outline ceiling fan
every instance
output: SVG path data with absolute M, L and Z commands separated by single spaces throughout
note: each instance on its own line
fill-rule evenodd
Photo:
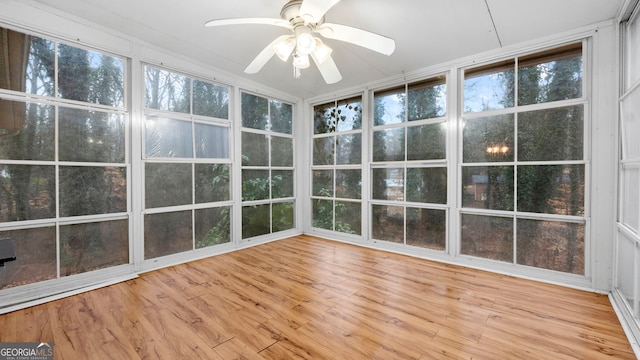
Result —
M 278 26 L 289 29 L 291 33 L 277 38 L 263 49 L 244 71 L 249 74 L 256 73 L 275 55 L 286 62 L 291 55 L 293 59 L 294 76 L 299 78 L 301 69 L 309 68 L 310 64 L 309 57 L 313 60 L 325 81 L 330 85 L 341 80 L 342 76 L 331 56 L 332 50 L 319 38 L 314 36 L 314 32 L 325 38 L 351 43 L 389 56 L 395 51 L 395 41 L 390 38 L 357 28 L 339 24 L 327 23 L 323 20 L 326 12 L 341 0 L 289 0 L 283 7 L 280 14 L 281 19 L 273 18 L 240 18 L 210 20 L 204 25 L 210 27 L 227 25 L 248 24 L 258 24 Z

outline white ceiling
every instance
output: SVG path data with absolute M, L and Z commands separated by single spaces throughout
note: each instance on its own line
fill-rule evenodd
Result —
M 306 98 L 360 85 L 490 50 L 574 29 L 616 17 L 624 0 L 342 0 L 326 13 L 326 22 L 349 25 L 384 35 L 396 39 L 396 50 L 390 57 L 353 45 L 327 39 L 325 43 L 334 48 L 333 57 L 343 76 L 341 81 L 332 85 L 325 84 L 315 65 L 303 71 L 301 78 L 294 80 L 292 66 L 274 56 L 258 74 L 248 75 L 242 72 L 258 53 L 277 36 L 289 33 L 287 29 L 265 25 L 239 25 L 209 28 L 203 26 L 206 21 L 214 19 L 244 17 L 266 17 L 279 18 L 280 11 L 286 0 L 34 0 L 46 5 L 215 67 L 298 97 Z

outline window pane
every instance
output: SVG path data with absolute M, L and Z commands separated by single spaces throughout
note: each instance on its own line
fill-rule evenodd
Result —
M 518 105 L 523 105 L 578 98 L 582 97 L 582 45 L 578 43 L 519 58 L 518 81 Z
M 339 100 L 336 112 L 337 124 L 337 131 L 347 131 L 361 129 L 362 127 L 362 103 L 360 97 L 352 98 L 351 99 Z
M 193 249 L 192 230 L 192 211 L 185 211 L 145 215 L 144 232 L 144 258 L 149 259 L 182 252 Z
M 462 214 L 461 229 L 461 254 L 508 262 L 513 262 L 513 219 L 511 218 L 484 216 L 478 215 Z
M 515 75 L 514 68 L 515 64 L 513 60 L 492 64 L 491 65 L 465 71 L 464 88 L 464 112 L 476 112 L 514 107 L 514 83 Z
M 199 158 L 229 158 L 229 128 L 217 126 L 207 125 L 199 123 L 195 123 L 196 157 Z
M 522 161 L 583 160 L 583 154 L 584 123 L 583 114 L 583 105 L 520 113 L 518 117 L 518 159 Z
M 55 166 L 8 165 L 4 165 L 0 167 L 0 195 L 0 218 L 2 222 L 31 220 L 53 218 L 56 216 L 56 211 Z
M 60 216 L 75 216 L 127 212 L 126 167 L 75 167 L 61 166 L 59 170 L 60 184 Z
M 408 119 L 410 121 L 440 117 L 446 116 L 446 77 L 442 76 L 435 79 L 430 79 L 417 83 L 409 85 L 407 97 Z
M 519 264 L 575 274 L 584 275 L 584 235 L 585 228 L 584 224 L 522 219 L 517 220 L 517 260 Z
M 193 114 L 214 117 L 224 119 L 229 119 L 229 96 L 227 87 L 193 79 Z
M 313 152 L 313 165 L 334 165 L 335 138 L 331 136 L 331 137 L 316 138 L 312 140 L 314 145 Z
M 190 113 L 190 87 L 191 79 L 183 75 L 147 66 L 145 66 L 145 87 L 146 91 L 145 104 L 147 108 L 184 113 Z
M 195 230 L 196 248 L 200 248 L 231 242 L 231 207 L 221 207 L 215 208 L 199 209 L 195 210 Z
M 617 276 L 616 287 L 622 294 L 626 300 L 629 306 L 633 306 L 635 296 L 634 283 L 636 281 L 636 277 L 637 272 L 630 270 L 635 268 L 635 255 L 636 249 L 635 240 L 628 237 L 625 233 L 618 231 L 617 235 L 618 239 L 618 245 L 616 271 Z
M 625 167 L 621 173 L 622 181 L 622 192 L 620 196 L 620 200 L 622 207 L 621 222 L 636 232 L 636 234 L 640 233 L 640 168 Z
M 373 169 L 372 174 L 373 199 L 382 200 L 404 201 L 404 168 L 381 168 L 379 169 Z
M 514 147 L 514 118 L 513 114 L 495 116 L 471 119 L 465 121 L 463 133 L 463 162 L 467 163 L 480 162 L 495 162 L 514 161 L 513 151 Z
M 4 289 L 38 282 L 56 278 L 57 274 L 56 233 L 56 228 L 51 226 L 0 232 L 0 238 L 5 239 L 11 239 L 15 252 L 16 260 L 12 261 L 6 263 L 0 272 L 0 289 Z
M 407 127 L 407 160 L 431 160 L 446 159 L 446 129 L 443 123 L 438 123 L 436 124 L 428 124 L 426 125 Z
M 358 202 L 349 202 L 335 201 L 335 208 L 336 216 L 334 230 L 339 232 L 360 235 L 362 226 L 361 215 L 361 204 Z
M 379 240 L 383 240 L 398 243 L 404 243 L 404 208 L 400 206 L 372 205 L 372 238 Z
M 242 165 L 247 166 L 269 166 L 269 152 L 268 135 L 246 132 L 242 132 Z
M 391 129 L 379 131 L 375 131 L 373 135 L 373 161 L 405 161 L 405 128 L 398 128 L 396 129 Z
M 407 245 L 422 247 L 435 250 L 446 251 L 446 211 L 433 209 L 406 208 L 407 224 Z
M 621 101 L 621 108 L 622 146 L 623 144 L 622 153 L 623 159 L 627 159 L 640 158 L 640 141 L 638 141 L 637 137 L 640 132 L 640 114 L 637 107 L 640 102 L 640 88 L 637 88 Z
M 362 183 L 361 176 L 361 170 L 336 170 L 336 197 L 340 198 L 361 199 L 361 187 Z
M 272 198 L 285 198 L 294 196 L 294 172 L 291 170 L 272 170 Z
M 312 170 L 312 196 L 334 197 L 333 184 L 333 178 L 334 170 Z
M 635 300 L 632 306 L 635 310 L 634 311 L 634 317 L 637 319 L 639 315 L 640 310 L 639 305 L 640 307 L 640 296 L 636 295 Z M 635 259 L 636 265 L 640 257 L 640 246 L 636 245 L 634 250 L 635 254 Z M 640 286 L 640 277 L 636 275 L 634 280 L 635 284 L 635 288 L 638 289 Z
M 273 136 L 271 138 L 271 166 L 280 166 L 293 167 L 293 139 Z
M 124 115 L 93 111 L 65 108 L 59 108 L 59 157 L 61 161 L 121 163 L 125 162 L 126 127 Z
M 263 204 L 265 205 L 244 206 L 242 209 L 242 238 L 245 239 L 261 235 L 268 234 L 271 232 L 270 221 L 270 204 Z
M 24 57 L 28 55 L 28 61 L 26 70 L 26 74 L 21 74 L 19 79 L 11 79 L 11 86 L 2 86 L 11 90 L 22 91 L 32 94 L 47 96 L 54 96 L 55 82 L 55 75 L 54 67 L 55 61 L 54 42 L 44 39 L 16 32 L 6 29 L 0 29 L 3 31 L 8 31 L 8 42 L 10 54 L 10 58 L 17 59 L 16 63 L 12 61 L 7 65 L 10 71 L 17 67 L 22 68 L 25 61 Z M 23 45 L 29 43 L 24 41 L 30 39 L 30 44 L 28 54 L 18 43 Z M 5 51 L 7 51 L 5 44 Z
M 206 203 L 211 202 L 226 201 L 230 200 L 230 183 L 229 176 L 230 166 L 225 164 L 195 164 L 195 197 L 196 203 Z
M 407 187 L 406 191 L 407 201 L 413 202 L 447 204 L 447 168 L 443 167 L 431 167 L 429 168 L 407 168 Z
M 334 226 L 334 219 L 333 200 L 321 200 L 316 199 L 312 200 L 312 207 L 313 205 L 312 214 L 313 217 L 312 222 L 312 226 L 318 228 L 333 230 Z
M 512 211 L 514 206 L 514 168 L 511 166 L 493 166 L 489 167 L 462 167 L 462 206 L 472 208 L 482 208 L 487 209 Z
M 245 127 L 263 130 L 267 130 L 268 120 L 268 103 L 269 105 L 268 99 L 245 93 L 242 93 L 241 107 L 242 109 L 242 126 Z
M 0 99 L 0 158 L 10 160 L 54 160 L 54 124 L 55 110 L 53 106 L 31 103 L 14 102 Z
M 146 156 L 151 157 L 188 158 L 193 158 L 192 124 L 189 122 L 156 117 L 147 117 L 145 123 L 145 152 Z
M 119 107 L 123 107 L 124 81 L 124 65 L 121 59 L 91 51 L 65 45 L 59 43 L 58 50 L 58 96 L 67 99 Z
M 405 87 L 394 89 L 374 94 L 374 126 L 394 124 L 405 122 Z
M 294 205 L 290 201 L 285 203 L 274 203 L 272 206 L 273 232 L 277 232 L 287 230 L 294 228 Z
M 152 208 L 192 204 L 192 164 L 147 163 L 145 166 L 145 208 Z
M 541 165 L 537 166 L 518 166 L 518 210 L 528 212 L 584 216 L 584 190 L 585 180 L 584 165 Z
M 293 115 L 292 111 L 293 109 L 292 105 L 288 104 L 275 100 L 270 100 L 270 118 L 271 130 L 275 132 L 287 134 L 292 134 L 292 123 Z
M 269 170 L 250 170 L 242 169 L 242 200 L 245 201 L 262 200 L 269 199 L 270 184 L 269 177 Z
M 626 66 L 625 68 L 628 75 L 627 89 L 633 84 L 640 80 L 640 46 L 637 45 L 640 43 L 640 22 L 636 16 L 636 19 L 628 23 L 626 35 L 627 35 L 627 42 L 625 48 L 627 50 L 625 58 Z
M 336 164 L 340 165 L 345 164 L 361 164 L 362 160 L 362 134 L 349 134 L 347 135 L 340 135 L 336 137 Z
M 66 276 L 129 263 L 128 220 L 116 220 L 103 222 L 66 225 L 60 227 L 60 276 Z
M 314 134 L 323 134 L 337 131 L 337 125 L 335 121 L 335 105 L 334 101 L 329 103 L 314 106 Z

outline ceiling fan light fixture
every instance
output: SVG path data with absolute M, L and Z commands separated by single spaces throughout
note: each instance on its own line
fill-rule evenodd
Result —
M 328 46 L 323 43 L 319 38 L 315 38 L 316 44 L 315 49 L 313 53 L 318 63 L 322 63 L 328 59 L 332 53 L 333 50 Z
M 296 34 L 296 45 L 297 51 L 301 54 L 307 55 L 312 54 L 316 47 L 316 38 L 311 34 L 311 30 L 308 27 L 302 26 L 297 27 L 295 32 Z
M 295 53 L 293 56 L 293 66 L 298 69 L 305 69 L 309 67 L 310 65 L 309 57 L 307 54 Z
M 296 45 L 296 40 L 294 36 L 290 36 L 277 43 L 272 47 L 275 53 L 281 60 L 286 62 L 289 57 L 293 51 Z

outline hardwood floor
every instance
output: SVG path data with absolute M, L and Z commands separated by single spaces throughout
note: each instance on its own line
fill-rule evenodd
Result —
M 418 259 L 305 236 L 299 236 L 144 274 L 137 279 L 0 316 L 0 342 L 53 341 L 56 359 L 433 359 L 636 359 L 606 296 Z

